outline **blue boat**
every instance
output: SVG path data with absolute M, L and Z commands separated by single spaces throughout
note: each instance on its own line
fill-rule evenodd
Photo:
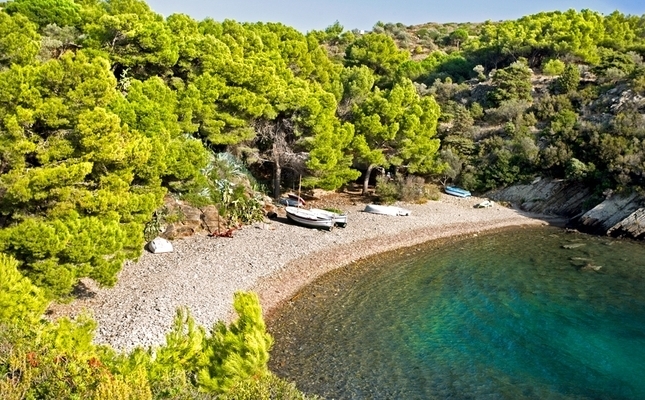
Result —
M 458 187 L 452 186 L 446 186 L 444 191 L 448 194 L 455 196 L 464 198 L 466 197 L 470 197 L 471 193 L 467 190 Z

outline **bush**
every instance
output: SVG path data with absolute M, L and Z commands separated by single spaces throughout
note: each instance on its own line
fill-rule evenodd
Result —
M 552 59 L 545 62 L 542 67 L 543 71 L 545 75 L 555 76 L 560 75 L 564 72 L 565 68 L 565 64 L 563 61 L 556 59 Z
M 87 317 L 81 317 L 76 321 L 61 319 L 54 323 L 38 322 L 19 326 L 0 320 L 0 399 L 42 398 L 63 399 L 120 399 L 143 400 L 154 398 L 190 399 L 211 398 L 220 395 L 232 399 L 306 399 L 294 386 L 270 374 L 267 365 L 272 338 L 266 331 L 258 298 L 252 293 L 235 293 L 234 307 L 240 317 L 228 326 L 221 322 L 215 325 L 208 334 L 203 327 L 198 327 L 187 311 L 179 310 L 172 330 L 167 334 L 166 345 L 146 350 L 139 348 L 128 354 L 118 354 L 108 348 L 91 344 L 96 323 Z M 42 311 L 43 306 L 37 302 L 16 302 L 25 305 L 22 315 L 35 315 Z M 7 257 L 0 262 L 3 274 L 0 278 L 14 275 L 15 267 Z M 29 281 L 18 281 L 18 286 L 26 285 L 29 290 Z M 4 293 L 6 287 L 2 286 L 0 293 Z
M 414 176 L 410 176 L 398 179 L 397 183 L 399 195 L 399 199 L 406 202 L 423 202 L 426 200 L 425 185 L 425 181 L 423 178 Z
M 494 123 L 517 122 L 520 117 L 522 117 L 530 106 L 529 102 L 525 100 L 519 100 L 509 100 L 501 103 L 498 108 L 493 108 L 485 110 L 488 120 Z
M 484 110 L 482 106 L 478 102 L 474 102 L 471 106 L 470 111 L 471 116 L 473 120 L 477 120 L 483 117 L 484 115 Z
M 425 184 L 424 178 L 411 175 L 406 177 L 399 177 L 394 180 L 381 176 L 377 177 L 377 183 L 375 191 L 381 203 L 386 204 L 391 204 L 398 200 L 411 203 L 424 203 L 428 200 L 435 200 L 439 198 L 440 191 L 436 185 L 431 185 Z
M 41 290 L 32 284 L 29 279 L 22 276 L 18 269 L 18 262 L 14 259 L 4 254 L 0 254 L 0 324 L 33 323 L 38 320 L 45 310 L 47 303 Z
M 555 83 L 556 92 L 565 94 L 573 92 L 578 88 L 580 80 L 580 72 L 577 66 L 573 64 L 568 64 L 559 78 L 558 78 Z
M 510 100 L 531 100 L 531 92 L 532 88 L 531 79 L 532 72 L 526 64 L 518 61 L 503 69 L 496 71 L 492 78 L 492 82 L 495 87 L 494 90 L 488 93 L 488 98 L 493 104 L 497 105 Z
M 398 200 L 399 195 L 397 185 L 389 178 L 382 175 L 378 176 L 376 180 L 375 193 L 381 203 L 386 204 L 391 204 Z
M 270 373 L 258 379 L 244 381 L 232 388 L 230 392 L 217 398 L 223 400 L 267 400 L 271 399 L 288 400 L 301 400 L 312 399 L 310 400 L 320 399 L 316 396 L 308 396 L 299 391 L 294 384 L 281 379 L 273 374 Z

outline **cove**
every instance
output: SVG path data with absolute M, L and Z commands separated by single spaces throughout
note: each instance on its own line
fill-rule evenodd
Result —
M 267 317 L 268 327 L 275 339 L 269 368 L 277 374 L 292 381 L 305 392 L 335 399 L 414 399 L 477 398 L 508 399 L 645 399 L 645 247 L 643 243 L 570 233 L 554 228 L 516 228 L 475 237 L 448 239 L 383 255 L 333 271 L 308 286 Z

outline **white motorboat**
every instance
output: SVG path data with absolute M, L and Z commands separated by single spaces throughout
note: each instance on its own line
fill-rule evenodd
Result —
M 346 227 L 348 219 L 346 214 L 340 214 L 322 209 L 312 208 L 308 210 L 321 216 L 328 218 L 333 218 L 335 225 L 342 227 Z
M 410 210 L 394 206 L 379 205 L 373 204 L 369 204 L 365 206 L 364 212 L 368 212 L 370 213 L 387 215 L 398 216 L 408 216 L 412 213 Z
M 289 207 L 285 207 L 286 214 L 288 219 L 294 222 L 304 226 L 316 228 L 321 228 L 331 230 L 334 226 L 335 222 L 334 217 L 324 216 L 306 209 L 288 206 Z

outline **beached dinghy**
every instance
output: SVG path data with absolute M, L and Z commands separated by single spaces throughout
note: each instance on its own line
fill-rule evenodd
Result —
M 458 187 L 452 186 L 446 186 L 444 191 L 448 194 L 455 196 L 464 198 L 466 197 L 470 197 L 471 193 L 467 190 Z
M 335 221 L 333 217 L 323 216 L 309 210 L 289 206 L 284 208 L 288 219 L 298 224 L 309 227 L 326 229 L 330 230 L 334 227 Z
M 297 195 L 292 193 L 289 193 L 287 198 L 282 198 L 279 200 L 280 204 L 287 205 L 287 206 L 300 207 L 305 205 L 306 203 L 304 199 Z
M 379 205 L 373 204 L 369 204 L 365 206 L 364 212 L 368 212 L 370 213 L 387 215 L 398 216 L 409 216 L 411 212 L 409 210 L 394 206 Z
M 312 208 L 308 210 L 320 216 L 327 218 L 333 218 L 336 226 L 346 227 L 348 219 L 346 214 L 340 214 L 329 211 L 322 209 Z
M 493 201 L 487 200 L 485 200 L 479 203 L 474 206 L 476 208 L 488 208 L 493 207 L 494 204 Z

